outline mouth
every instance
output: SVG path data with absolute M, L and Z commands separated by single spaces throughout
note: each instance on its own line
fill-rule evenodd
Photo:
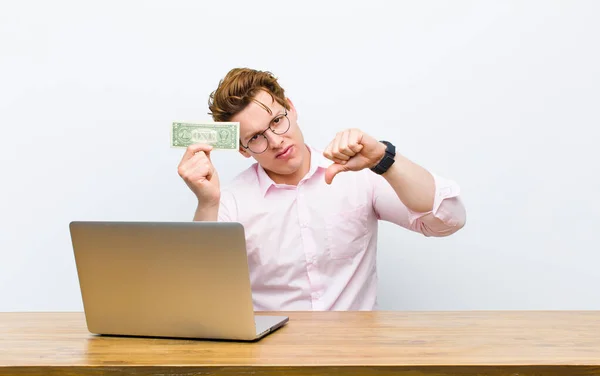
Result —
M 287 147 L 281 152 L 276 155 L 276 158 L 284 158 L 290 155 L 293 145 L 291 145 Z

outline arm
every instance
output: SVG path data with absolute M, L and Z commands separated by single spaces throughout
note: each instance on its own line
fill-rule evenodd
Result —
M 466 211 L 458 196 L 459 189 L 456 183 L 434 176 L 427 170 L 403 156 L 396 153 L 394 164 L 382 176 L 392 188 L 399 199 L 406 207 L 408 211 L 408 228 L 428 236 L 447 236 L 457 231 L 463 227 L 466 221 Z M 398 221 L 398 213 L 387 213 L 386 208 L 379 208 L 375 201 L 375 209 L 384 215 L 385 219 L 395 223 Z
M 382 175 L 396 193 L 398 197 L 407 208 L 415 212 L 427 212 L 432 210 L 436 191 L 435 181 L 432 175 L 425 169 L 401 155 L 396 154 L 394 164 Z M 382 158 L 385 151 L 385 144 L 379 144 L 383 147 Z
M 198 204 L 192 221 L 217 221 L 219 212 L 219 205 L 215 205 L 207 207 L 203 207 L 202 205 Z
M 205 144 L 194 144 L 189 146 L 183 156 L 178 168 L 178 173 L 198 199 L 198 203 L 193 220 L 196 221 L 216 221 L 219 214 L 219 203 L 221 194 L 218 174 L 211 162 L 210 157 L 212 146 Z
M 434 193 L 427 197 L 433 201 L 429 210 L 417 210 L 404 203 L 411 201 L 401 196 L 385 176 L 387 172 L 380 176 L 368 171 L 368 176 L 371 181 L 373 207 L 379 219 L 391 222 L 426 236 L 440 237 L 450 235 L 461 229 L 466 223 L 466 210 L 460 198 L 460 187 L 454 181 L 429 173 L 433 181 Z
M 209 206 L 203 206 L 198 204 L 193 221 L 208 221 L 231 222 L 237 220 L 237 206 L 235 198 L 231 191 L 225 188 L 220 194 L 220 202 L 215 205 Z
M 429 236 L 448 236 L 463 227 L 466 221 L 466 210 L 458 197 L 460 189 L 456 183 L 434 175 L 415 163 L 397 153 L 392 166 L 381 176 L 369 171 L 373 189 L 373 204 L 378 217 Z M 353 129 L 340 132 L 323 154 L 335 162 L 326 171 L 326 182 L 330 184 L 336 174 L 345 171 L 357 171 L 377 165 L 382 159 L 385 153 L 385 145 L 359 130 Z

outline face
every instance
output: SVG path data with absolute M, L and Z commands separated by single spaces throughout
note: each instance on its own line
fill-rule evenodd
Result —
M 276 183 L 296 184 L 308 172 L 309 162 L 308 151 L 304 143 L 304 139 L 297 123 L 297 113 L 292 103 L 288 100 L 290 106 L 289 110 L 275 101 L 268 93 L 262 91 L 254 98 L 271 110 L 271 114 L 259 104 L 253 101 L 241 112 L 230 120 L 240 123 L 240 138 L 241 142 L 240 153 L 246 157 L 253 157 L 267 172 Z M 260 154 L 262 144 L 266 146 L 266 150 Z M 277 134 L 285 131 L 289 123 L 289 128 L 285 133 Z M 263 134 L 268 144 L 263 140 Z M 250 149 L 243 148 L 248 145 Z

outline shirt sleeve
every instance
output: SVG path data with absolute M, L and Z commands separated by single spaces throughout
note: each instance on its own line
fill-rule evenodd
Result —
M 222 190 L 221 195 L 218 216 L 218 222 L 237 222 L 237 204 L 234 195 L 230 191 L 226 190 Z
M 433 174 L 435 185 L 435 196 L 432 210 L 422 213 L 413 211 L 404 205 L 388 182 L 381 175 L 371 174 L 373 189 L 373 206 L 378 219 L 394 223 L 413 231 L 418 232 L 426 236 L 440 237 L 450 235 L 463 227 L 466 221 L 466 210 L 460 198 L 460 188 L 456 182 Z

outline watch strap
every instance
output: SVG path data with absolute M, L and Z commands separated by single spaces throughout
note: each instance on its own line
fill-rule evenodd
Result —
M 386 148 L 384 156 L 379 163 L 375 166 L 371 168 L 372 171 L 380 175 L 384 173 L 392 166 L 395 161 L 395 146 L 387 141 L 379 141 L 387 146 Z

